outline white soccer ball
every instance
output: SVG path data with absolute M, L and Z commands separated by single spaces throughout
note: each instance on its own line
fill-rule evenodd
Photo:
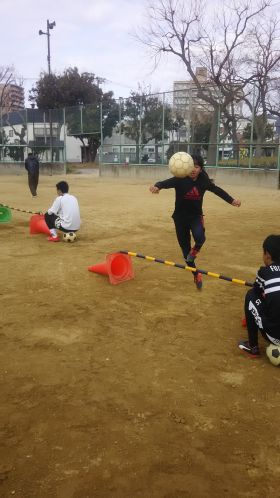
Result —
M 68 242 L 73 243 L 76 239 L 76 234 L 73 232 L 66 232 L 64 233 L 63 234 L 63 240 L 64 242 Z
M 186 177 L 190 175 L 194 168 L 194 162 L 190 154 L 189 154 L 185 152 L 178 152 L 171 156 L 171 157 L 169 161 L 169 169 L 172 175 L 176 177 L 182 178 Z
M 279 366 L 280 364 L 280 346 L 277 346 L 273 344 L 271 344 L 266 348 L 266 352 L 267 356 L 272 364 L 276 366 Z

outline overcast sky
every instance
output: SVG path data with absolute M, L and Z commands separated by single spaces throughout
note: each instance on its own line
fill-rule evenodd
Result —
M 136 90 L 139 84 L 150 85 L 153 91 L 166 91 L 172 89 L 173 80 L 189 78 L 177 59 L 164 60 L 153 73 L 153 62 L 146 52 L 146 48 L 133 38 L 132 33 L 136 28 L 145 24 L 147 9 L 147 0 L 0 0 L 1 26 L 0 66 L 13 65 L 17 74 L 24 79 L 26 103 L 28 107 L 28 91 L 40 76 L 40 72 L 47 71 L 47 36 L 39 36 L 39 30 L 47 31 L 47 20 L 56 22 L 56 26 L 50 32 L 51 70 L 61 74 L 65 68 L 77 66 L 80 72 L 86 71 L 107 79 L 102 87 L 104 91 L 113 90 L 115 98 L 128 96 L 131 90 Z

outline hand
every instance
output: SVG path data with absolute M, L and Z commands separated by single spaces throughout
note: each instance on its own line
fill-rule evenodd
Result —
M 241 201 L 239 199 L 235 199 L 232 201 L 232 205 L 236 207 L 240 207 L 241 205 Z
M 158 187 L 154 186 L 150 186 L 149 191 L 150 189 L 151 193 L 157 194 L 161 191 L 160 190 Z

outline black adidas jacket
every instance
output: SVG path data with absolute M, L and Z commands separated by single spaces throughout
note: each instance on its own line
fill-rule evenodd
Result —
M 155 183 L 155 186 L 160 189 L 167 189 L 174 188 L 176 192 L 175 209 L 173 214 L 173 218 L 186 217 L 191 217 L 204 214 L 202 210 L 203 197 L 206 191 L 210 191 L 227 202 L 231 204 L 234 199 L 229 194 L 219 187 L 215 185 L 213 181 L 209 177 L 207 173 L 203 170 L 195 181 L 189 177 L 181 178 L 173 177 L 169 179 Z
M 273 263 L 269 266 L 263 266 L 258 270 L 254 286 L 255 291 L 261 296 L 264 297 L 263 301 L 264 305 L 263 312 L 264 312 L 263 321 L 264 330 L 274 338 L 280 339 L 280 262 Z

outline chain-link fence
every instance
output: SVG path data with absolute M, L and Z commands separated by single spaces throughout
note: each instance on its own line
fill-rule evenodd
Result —
M 258 117 L 244 111 L 241 103 L 228 109 L 221 106 L 217 97 L 217 105 L 210 104 L 199 97 L 197 90 L 186 82 L 181 82 L 183 87 L 175 91 L 149 95 L 131 94 L 129 98 L 101 102 L 96 105 L 77 106 L 60 109 L 44 110 L 32 108 L 6 113 L 0 108 L 0 159 L 1 163 L 22 162 L 29 152 L 33 151 L 42 162 L 95 162 L 125 164 L 166 164 L 173 153 L 180 150 L 201 154 L 208 166 L 280 169 L 280 149 L 279 145 L 280 119 L 272 116 L 266 117 L 265 128 L 262 133 L 256 134 L 255 123 Z

